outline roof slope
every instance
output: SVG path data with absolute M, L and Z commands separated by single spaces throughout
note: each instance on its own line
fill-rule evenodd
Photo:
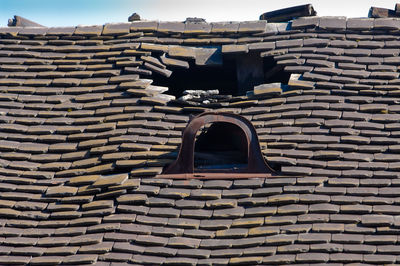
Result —
M 123 263 L 161 265 L 186 265 L 344 263 L 384 264 L 398 262 L 398 202 L 399 100 L 399 37 L 400 21 L 396 19 L 347 19 L 339 17 L 310 17 L 287 23 L 268 24 L 264 21 L 233 23 L 190 24 L 166 22 L 139 22 L 87 27 L 55 28 L 0 28 L 0 36 L 0 223 L 0 263 L 40 265 L 73 264 L 119 265 Z M 175 158 L 182 130 L 192 114 L 211 109 L 238 113 L 251 120 L 258 133 L 262 148 L 269 162 L 281 165 L 285 177 L 266 179 L 224 180 L 173 180 L 152 178 Z M 265 57 L 271 56 L 289 72 L 302 75 L 302 80 L 291 80 L 286 88 L 262 85 L 246 96 L 213 99 L 213 104 L 177 101 L 161 87 L 150 85 L 153 72 L 169 77 L 174 67 L 187 67 L 190 60 L 205 65 L 208 58 L 219 51 L 223 53 L 242 54 L 256 52 Z

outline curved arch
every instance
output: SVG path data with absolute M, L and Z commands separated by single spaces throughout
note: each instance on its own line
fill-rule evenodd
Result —
M 243 117 L 235 114 L 228 113 L 206 112 L 197 116 L 189 122 L 182 135 L 182 143 L 178 154 L 178 158 L 168 167 L 165 169 L 163 174 L 191 174 L 195 172 L 194 163 L 194 154 L 196 133 L 200 130 L 201 127 L 209 123 L 222 122 L 233 124 L 239 127 L 245 134 L 247 142 L 247 167 L 238 169 L 216 169 L 210 170 L 196 169 L 197 172 L 230 173 L 272 173 L 274 172 L 268 165 L 264 159 L 263 155 L 262 155 L 256 131 L 250 121 Z

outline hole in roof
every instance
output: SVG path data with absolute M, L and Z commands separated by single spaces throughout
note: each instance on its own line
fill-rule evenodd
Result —
M 202 90 L 207 91 L 214 90 L 218 90 L 221 95 L 228 95 L 237 94 L 237 89 L 238 87 L 236 77 L 236 64 L 234 60 L 223 60 L 223 65 L 203 66 L 197 66 L 193 61 L 189 62 L 189 68 L 185 69 L 176 67 L 167 67 L 172 71 L 172 75 L 170 77 L 166 77 L 156 74 L 153 75 L 153 85 L 164 86 L 169 88 L 168 94 L 173 95 L 178 98 L 184 95 L 184 91 L 191 90 Z
M 290 77 L 290 73 L 284 71 L 283 66 L 277 64 L 273 57 L 260 57 L 260 53 L 250 52 L 246 54 L 224 55 L 220 64 L 210 65 L 196 65 L 193 59 L 189 61 L 189 68 L 185 69 L 180 67 L 168 66 L 168 70 L 172 70 L 172 75 L 167 77 L 154 73 L 152 77 L 153 81 L 153 85 L 166 87 L 170 88 L 166 94 L 172 95 L 181 100 L 210 100 L 210 102 L 218 100 L 220 95 L 226 95 L 239 96 L 246 95 L 247 91 L 252 91 L 255 86 L 262 84 L 279 82 L 283 84 L 287 84 Z M 190 96 L 181 98 L 186 95 Z
M 269 57 L 264 57 L 263 59 L 264 79 L 264 83 L 272 83 L 279 82 L 283 84 L 288 84 L 290 77 L 291 73 L 287 72 L 284 71 L 284 66 L 280 65 L 277 64 L 275 59 L 271 56 Z
M 214 122 L 216 123 L 207 124 L 200 129 L 196 137 L 194 153 L 194 169 L 239 169 L 246 168 L 248 163 L 248 145 L 246 136 L 244 132 L 241 128 L 234 124 L 223 122 Z

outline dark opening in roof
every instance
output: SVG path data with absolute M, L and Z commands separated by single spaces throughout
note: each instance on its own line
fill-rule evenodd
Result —
M 275 59 L 271 56 L 269 57 L 264 57 L 263 62 L 264 77 L 264 81 L 263 84 L 268 83 L 274 83 L 278 82 L 284 84 L 288 84 L 290 77 L 291 73 L 287 72 L 284 71 L 284 66 L 282 65 L 278 65 Z
M 210 65 L 197 65 L 192 61 L 189 62 L 189 67 L 187 68 L 168 66 L 172 72 L 171 76 L 167 77 L 160 74 L 154 73 L 152 77 L 153 81 L 153 85 L 161 86 L 169 88 L 167 94 L 173 95 L 178 99 L 187 94 L 186 91 L 195 91 L 208 92 L 213 95 L 218 94 L 216 97 L 221 97 L 222 95 L 243 96 L 249 91 L 253 91 L 254 87 L 261 84 L 278 82 L 283 84 L 287 84 L 290 77 L 290 73 L 284 71 L 283 65 L 277 65 L 276 61 L 273 56 L 263 57 L 256 53 L 251 53 L 244 55 L 229 55 L 223 57 L 222 64 Z M 204 102 L 201 97 L 193 101 Z M 194 99 L 181 98 L 184 100 L 192 100 Z
M 178 98 L 182 96 L 185 90 L 218 90 L 219 94 L 228 95 L 238 95 L 238 87 L 236 73 L 236 62 L 232 59 L 224 59 L 222 65 L 208 66 L 197 66 L 194 62 L 190 62 L 188 69 L 175 67 L 170 67 L 172 74 L 169 78 L 158 74 L 153 75 L 153 84 L 155 85 L 164 86 L 169 88 L 168 94 L 174 95 Z
M 242 168 L 247 166 L 247 159 L 248 153 L 246 136 L 243 131 L 237 125 L 223 122 L 217 122 L 210 125 L 206 125 L 200 130 L 195 142 L 194 167 L 198 169 L 219 169 Z

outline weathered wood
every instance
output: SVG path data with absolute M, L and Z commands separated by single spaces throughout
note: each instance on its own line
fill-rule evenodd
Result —
M 266 20 L 269 22 L 285 22 L 293 19 L 299 17 L 301 17 L 316 16 L 316 12 L 311 4 L 305 4 L 307 5 L 302 5 L 281 9 L 272 11 L 264 13 L 260 16 L 260 20 Z

